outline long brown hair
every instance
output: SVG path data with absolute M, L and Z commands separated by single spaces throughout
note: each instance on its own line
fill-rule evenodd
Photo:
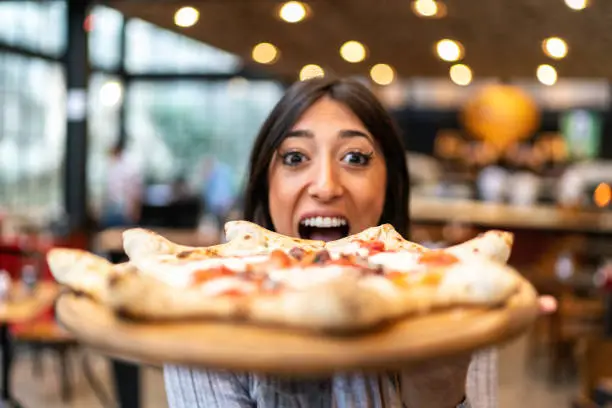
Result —
M 314 78 L 306 81 L 298 82 L 291 86 L 274 108 L 262 126 L 253 147 L 250 159 L 248 180 L 244 197 L 245 203 L 244 218 L 272 230 L 274 229 L 269 211 L 268 198 L 268 170 L 274 153 L 291 129 L 303 114 L 316 102 L 324 97 L 328 97 L 348 107 L 358 117 L 380 146 L 385 158 L 387 174 L 387 181 L 385 203 L 379 223 L 391 223 L 397 231 L 407 238 L 409 219 L 409 181 L 405 150 L 394 122 L 383 106 L 369 89 L 358 81 L 347 79 Z

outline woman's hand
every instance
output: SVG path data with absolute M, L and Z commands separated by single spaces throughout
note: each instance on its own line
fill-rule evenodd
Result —
M 402 378 L 402 399 L 407 407 L 430 408 L 447 408 L 457 406 L 466 396 L 466 382 L 467 374 L 472 355 L 470 354 L 439 361 L 426 362 L 404 374 Z M 551 296 L 542 296 L 538 298 L 540 314 L 544 315 L 554 313 L 557 308 L 557 300 Z
M 469 354 L 445 359 L 443 362 L 437 361 L 426 362 L 412 368 L 403 374 L 401 388 L 402 393 L 401 398 L 406 407 L 411 408 L 450 408 L 459 405 L 466 396 L 466 381 L 468 369 L 472 356 Z

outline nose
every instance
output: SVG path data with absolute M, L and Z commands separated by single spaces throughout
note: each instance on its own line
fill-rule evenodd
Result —
M 313 174 L 313 178 L 308 190 L 309 195 L 317 200 L 326 202 L 331 201 L 342 195 L 343 188 L 340 182 L 337 170 L 334 168 L 333 163 L 325 162 L 315 168 Z

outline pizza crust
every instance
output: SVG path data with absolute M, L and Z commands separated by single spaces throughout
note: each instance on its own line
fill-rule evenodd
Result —
M 114 276 L 127 272 L 130 268 L 128 264 L 115 265 L 103 258 L 86 251 L 75 249 L 56 248 L 49 251 L 47 255 L 47 261 L 51 272 L 56 281 L 75 292 L 86 295 L 102 303 L 106 303 L 108 298 L 108 282 Z
M 495 230 L 490 230 L 472 239 L 460 244 L 443 249 L 461 258 L 475 254 L 481 255 L 501 263 L 506 263 L 510 256 L 514 240 L 514 235 L 510 232 Z
M 459 306 L 466 305 L 473 306 L 494 307 L 502 304 L 519 289 L 520 278 L 512 268 L 494 261 L 480 259 L 475 262 L 459 263 L 450 267 L 445 271 L 444 276 L 436 290 L 434 303 L 436 307 Z
M 154 278 L 143 274 L 127 274 L 113 280 L 110 293 L 109 304 L 114 310 L 122 315 L 141 320 L 162 320 L 217 319 L 228 321 L 246 321 L 256 324 L 262 324 L 320 331 L 333 331 L 342 332 L 360 330 L 381 324 L 394 316 L 389 299 L 374 288 L 365 286 L 357 279 L 345 276 L 298 291 L 287 291 L 276 294 L 270 294 L 205 297 L 200 286 L 194 286 L 181 289 L 179 295 L 176 288 Z
M 325 241 L 312 240 L 290 237 L 271 231 L 249 221 L 238 220 L 236 221 L 230 221 L 225 224 L 225 232 L 226 238 L 232 250 L 240 251 L 242 249 L 251 249 L 255 244 L 260 250 L 264 249 L 268 251 L 276 249 L 288 251 L 297 246 L 307 251 L 315 251 L 324 249 L 325 245 Z
M 169 320 L 201 318 L 237 319 L 241 316 L 245 299 L 238 297 L 204 297 L 200 288 L 196 286 L 178 289 L 151 276 L 137 273 L 124 275 L 113 280 L 110 286 L 108 305 L 117 312 L 128 317 L 145 320 Z

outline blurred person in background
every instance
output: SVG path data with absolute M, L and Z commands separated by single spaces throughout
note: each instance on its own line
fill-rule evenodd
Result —
M 202 182 L 202 198 L 205 210 L 208 214 L 213 216 L 217 224 L 217 228 L 221 228 L 225 222 L 230 211 L 234 203 L 236 196 L 233 185 L 233 173 L 231 167 L 212 156 L 208 156 L 203 158 L 201 166 Z
M 140 170 L 136 164 L 126 156 L 123 143 L 118 143 L 110 150 L 109 164 L 106 172 L 107 178 L 103 198 L 100 220 L 100 228 L 124 227 L 135 225 L 139 220 L 142 205 L 143 191 L 143 177 Z

